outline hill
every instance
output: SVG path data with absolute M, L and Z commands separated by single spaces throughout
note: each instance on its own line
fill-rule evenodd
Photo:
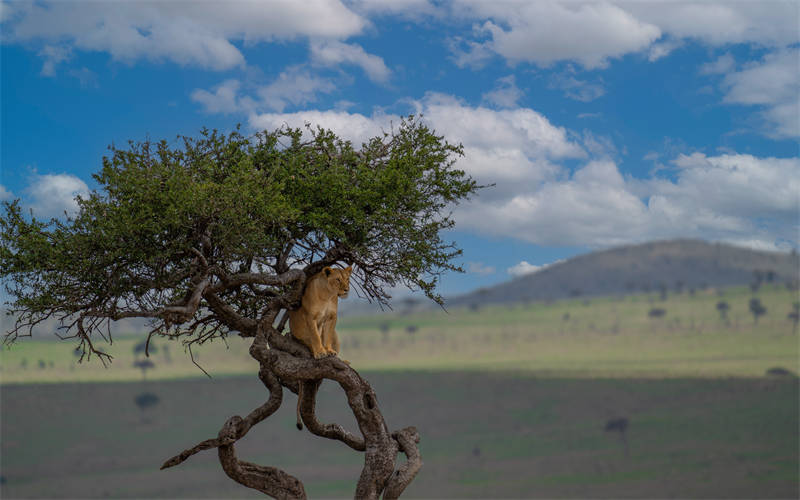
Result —
M 712 243 L 696 240 L 673 240 L 619 247 L 578 256 L 501 284 L 449 299 L 448 306 L 478 304 L 554 300 L 571 297 L 628 294 L 636 292 L 688 290 L 737 285 L 747 285 L 755 282 L 797 284 L 800 261 L 796 252 L 786 253 L 760 251 L 719 243 Z

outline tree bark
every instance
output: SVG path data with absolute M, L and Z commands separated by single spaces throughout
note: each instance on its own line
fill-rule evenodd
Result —
M 354 450 L 365 453 L 365 461 L 354 496 L 359 499 L 398 498 L 415 477 L 422 465 L 418 447 L 419 435 L 415 427 L 408 427 L 395 432 L 390 432 L 379 409 L 376 395 L 370 385 L 351 367 L 336 357 L 314 360 L 304 346 L 274 329 L 260 324 L 250 349 L 250 355 L 260 363 L 259 377 L 271 394 L 268 401 L 244 418 L 233 416 L 226 421 L 216 438 L 204 441 L 165 462 L 162 469 L 178 465 L 199 451 L 217 447 L 221 465 L 227 475 L 244 486 L 256 489 L 275 498 L 306 498 L 302 482 L 277 468 L 263 466 L 239 460 L 235 455 L 234 443 L 240 439 L 255 425 L 267 418 L 281 406 L 284 387 L 296 393 L 303 383 L 303 397 L 300 402 L 300 415 L 307 429 L 315 435 L 340 441 Z M 338 383 L 344 392 L 358 424 L 361 436 L 355 435 L 336 423 L 322 424 L 315 415 L 316 395 L 323 379 L 329 379 Z M 395 470 L 396 460 L 399 451 L 406 455 L 407 461 Z

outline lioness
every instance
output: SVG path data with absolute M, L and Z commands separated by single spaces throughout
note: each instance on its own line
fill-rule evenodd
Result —
M 353 267 L 349 266 L 345 269 L 333 269 L 327 266 L 319 273 L 313 276 L 308 282 L 302 298 L 300 308 L 289 312 L 289 324 L 292 335 L 308 347 L 315 359 L 338 354 L 340 344 L 335 328 L 337 320 L 338 304 L 339 297 L 346 298 L 349 292 L 349 281 Z M 302 398 L 302 381 L 299 385 L 297 411 L 297 429 L 302 429 L 300 414 L 300 402 Z
M 306 345 L 311 351 L 313 356 L 318 359 L 330 355 L 337 355 L 339 351 L 339 340 L 335 328 L 337 320 L 338 302 L 339 297 L 346 298 L 349 292 L 349 281 L 352 270 L 351 265 L 345 269 L 333 269 L 327 266 L 319 273 L 313 276 L 308 282 L 302 298 L 300 308 L 289 312 L 289 320 L 290 330 L 294 337 Z

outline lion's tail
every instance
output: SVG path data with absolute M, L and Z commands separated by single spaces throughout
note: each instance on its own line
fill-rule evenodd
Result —
M 297 416 L 296 425 L 298 430 L 302 430 L 303 426 L 300 413 L 300 405 L 302 400 L 303 386 L 302 381 L 298 381 L 298 398 L 296 412 L 296 418 Z

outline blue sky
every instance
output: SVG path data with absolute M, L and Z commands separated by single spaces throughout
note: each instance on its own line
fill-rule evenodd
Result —
M 176 2 L 1 2 L 0 199 L 20 198 L 40 216 L 55 216 L 74 207 L 73 197 L 96 187 L 92 179 L 109 144 L 196 134 L 202 126 L 227 130 L 239 123 L 248 131 L 312 122 L 358 142 L 389 128 L 405 114 L 421 112 L 430 125 L 453 142 L 463 142 L 467 155 L 458 165 L 482 183 L 496 183 L 469 203 L 454 208 L 458 229 L 447 235 L 464 249 L 465 274 L 445 277 L 441 292 L 452 294 L 503 281 L 572 255 L 609 246 L 678 237 L 702 238 L 759 248 L 785 250 L 798 247 L 800 100 L 800 5 L 796 2 L 531 2 L 358 0 L 354 1 Z

